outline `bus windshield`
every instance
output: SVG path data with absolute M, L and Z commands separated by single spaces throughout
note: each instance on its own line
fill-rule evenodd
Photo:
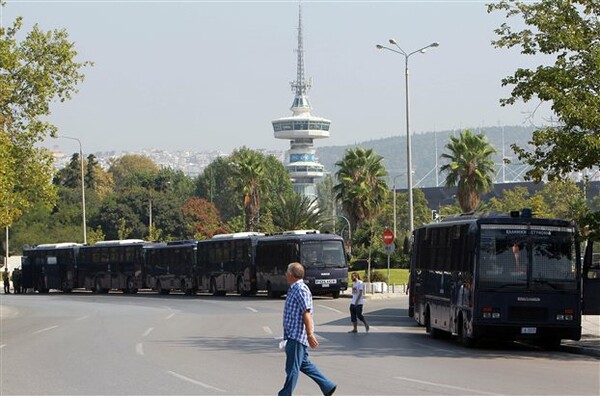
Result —
M 301 244 L 301 263 L 307 268 L 314 267 L 323 268 L 327 267 L 328 268 L 334 267 L 341 268 L 346 266 L 346 258 L 345 258 L 343 245 L 341 241 L 310 241 Z
M 576 257 L 574 236 L 570 229 L 554 227 L 518 226 L 499 227 L 495 226 L 482 226 L 480 244 L 480 263 L 479 280 L 481 287 L 500 288 L 517 288 L 567 290 L 576 290 Z

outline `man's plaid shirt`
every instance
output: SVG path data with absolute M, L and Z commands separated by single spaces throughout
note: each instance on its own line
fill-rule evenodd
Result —
M 307 311 L 313 312 L 312 297 L 311 293 L 308 287 L 302 280 L 299 280 L 291 285 L 288 290 L 284 308 L 283 321 L 284 335 L 284 339 L 293 339 L 309 347 L 309 344 L 303 322 L 303 314 Z

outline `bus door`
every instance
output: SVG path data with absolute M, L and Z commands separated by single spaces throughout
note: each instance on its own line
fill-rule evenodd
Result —
M 583 306 L 582 313 L 585 315 L 600 315 L 600 241 L 595 241 L 589 240 L 587 244 L 584 256 L 583 269 L 582 275 L 583 281 Z

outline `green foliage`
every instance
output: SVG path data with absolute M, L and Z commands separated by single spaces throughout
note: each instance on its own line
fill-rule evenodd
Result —
M 31 31 L 23 35 L 20 31 L 22 27 L 22 18 L 18 17 L 11 25 L 0 27 L 0 159 L 2 166 L 0 173 L 0 227 L 8 226 L 38 202 L 51 206 L 55 199 L 54 189 L 48 182 L 52 176 L 52 159 L 48 151 L 34 146 L 48 135 L 54 135 L 57 128 L 46 120 L 50 113 L 50 104 L 55 101 L 64 101 L 71 98 L 76 86 L 84 77 L 79 70 L 92 63 L 87 62 L 79 63 L 74 61 L 77 53 L 65 30 L 56 30 L 44 32 L 36 24 Z
M 282 195 L 274 206 L 272 211 L 273 217 L 273 221 L 276 231 L 280 231 L 300 229 L 318 229 L 321 223 L 317 209 L 316 199 L 311 199 L 303 195 L 296 193 L 292 193 L 286 196 Z
M 494 173 L 494 163 L 491 157 L 495 151 L 483 134 L 475 135 L 468 129 L 460 133 L 460 137 L 450 137 L 450 141 L 446 146 L 450 153 L 444 153 L 440 156 L 449 162 L 440 167 L 440 173 L 447 173 L 445 186 L 450 187 L 457 186 L 457 195 L 458 201 L 463 211 L 467 213 L 475 210 L 480 202 L 481 194 L 490 190 L 492 185 L 492 176 Z
M 533 167 L 526 175 L 538 182 L 547 174 L 550 180 L 562 178 L 571 172 L 594 167 L 600 163 L 600 63 L 600 6 L 596 0 L 559 0 L 535 2 L 524 2 L 509 0 L 488 5 L 488 12 L 499 11 L 506 14 L 506 18 L 520 17 L 527 27 L 516 29 L 504 22 L 495 32 L 499 38 L 492 42 L 496 48 L 520 47 L 522 54 L 533 56 L 544 55 L 544 59 L 554 58 L 554 65 L 541 65 L 534 69 L 517 69 L 514 74 L 503 79 L 502 86 L 513 86 L 510 98 L 501 99 L 501 105 L 513 105 L 518 99 L 527 102 L 534 99 L 550 103 L 552 109 L 559 119 L 556 125 L 543 127 L 534 132 L 531 143 L 534 147 L 533 152 L 513 144 L 513 148 L 520 158 Z

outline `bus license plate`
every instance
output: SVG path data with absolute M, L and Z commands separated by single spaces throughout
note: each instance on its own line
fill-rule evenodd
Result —
M 535 327 L 522 327 L 521 330 L 521 334 L 536 334 L 537 332 L 537 328 Z
M 331 284 L 336 284 L 338 280 L 334 279 L 316 279 L 315 282 L 315 284 L 320 285 L 324 288 L 328 288 L 330 285 Z

